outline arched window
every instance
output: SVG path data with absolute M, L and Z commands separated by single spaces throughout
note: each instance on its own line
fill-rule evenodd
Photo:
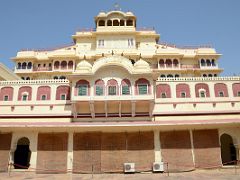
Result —
M 37 100 L 50 100 L 51 94 L 51 88 L 48 86 L 40 86 L 39 88 L 38 86 L 37 93 Z
M 131 93 L 130 94 L 131 85 L 130 81 L 127 79 L 123 79 L 121 83 L 121 94 L 124 95 L 130 95 Z
M 104 81 L 100 79 L 99 79 L 95 81 L 95 94 L 96 96 L 100 96 L 104 95 L 104 87 L 105 89 Z
M 17 69 L 21 69 L 22 67 L 21 63 L 19 62 L 17 66 Z
M 211 66 L 211 63 L 209 59 L 207 59 L 206 62 L 207 66 Z
M 240 97 L 240 83 L 234 83 L 232 86 L 233 93 L 234 97 Z
M 108 20 L 107 22 L 107 26 L 112 26 L 112 20 Z
M 207 75 L 205 74 L 203 74 L 203 77 L 207 77 Z
M 214 77 L 217 77 L 217 74 L 214 74 Z
M 177 98 L 190 98 L 190 89 L 188 84 L 180 83 L 181 84 L 177 84 L 176 87 L 176 94 Z
M 172 74 L 168 74 L 167 76 L 168 78 L 172 78 L 174 76 Z
M 147 79 L 143 78 L 138 79 L 135 83 L 135 94 L 138 95 L 144 95 L 151 94 L 151 87 L 150 83 Z
M 172 63 L 171 59 L 167 59 L 166 62 L 166 67 L 171 68 L 172 67 Z
M 53 79 L 56 79 L 54 80 L 58 79 L 58 76 L 54 76 Z
M 119 21 L 117 20 L 113 20 L 113 26 L 119 26 Z
M 212 77 L 212 74 L 208 74 L 208 77 Z
M 213 58 L 211 62 L 212 66 L 216 66 L 215 61 Z
M 206 63 L 204 59 L 201 59 L 201 66 L 206 66 Z
M 99 20 L 98 26 L 105 26 L 105 21 L 103 20 Z
M 159 98 L 171 98 L 171 90 L 169 85 L 167 84 L 158 84 L 156 87 L 156 97 Z
M 70 87 L 68 86 L 58 86 L 56 92 L 56 100 L 70 100 Z
M 159 77 L 164 78 L 165 78 L 167 77 L 163 74 Z
M 160 59 L 159 64 L 160 68 L 164 68 L 165 67 L 164 62 L 164 60 L 162 59 Z
M 73 69 L 73 61 L 69 61 L 68 64 L 68 69 Z
M 133 20 L 127 20 L 127 26 L 133 26 Z
M 174 67 L 178 67 L 179 65 L 179 63 L 177 59 L 174 59 L 173 62 Z
M 62 61 L 61 64 L 61 69 L 65 70 L 66 68 L 67 70 L 67 62 L 66 61 Z
M 124 20 L 120 20 L 120 26 L 124 26 L 125 25 L 125 21 Z
M 32 67 L 32 62 L 28 62 L 27 67 L 27 69 L 31 69 Z
M 64 76 L 60 76 L 59 79 L 66 79 L 66 77 Z
M 75 90 L 75 96 L 86 96 L 90 95 L 90 90 L 89 92 L 90 87 L 89 82 L 86 80 L 82 80 L 84 79 L 80 80 L 76 83 Z
M 177 74 L 175 74 L 175 78 L 181 77 Z
M 22 69 L 26 69 L 27 65 L 27 63 L 25 62 L 23 63 L 22 64 Z
M 60 64 L 59 61 L 55 61 L 54 64 L 54 69 L 59 69 Z
M 195 86 L 195 93 L 196 97 L 202 97 L 203 93 L 202 91 L 206 92 L 205 93 L 205 97 L 210 97 L 209 88 L 207 84 L 203 83 L 197 83 Z M 202 93 L 200 93 L 201 90 Z
M 13 88 L 11 87 L 3 87 L 2 89 L 1 87 L 0 96 L 0 101 L 12 101 L 13 99 Z
M 18 96 L 18 101 L 22 101 L 20 100 L 26 101 L 30 101 L 32 97 L 32 88 L 28 86 L 24 86 L 20 88 L 19 87 Z
M 26 77 L 26 80 L 30 80 L 30 77 Z
M 118 95 L 118 84 L 116 80 L 114 79 L 110 79 L 109 81 L 108 79 L 107 85 L 108 95 Z

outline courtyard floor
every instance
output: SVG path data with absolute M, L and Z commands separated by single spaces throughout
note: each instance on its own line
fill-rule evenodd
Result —
M 93 176 L 90 174 L 36 174 L 33 172 L 11 172 L 10 175 L 7 173 L 0 173 L 0 180 L 32 180 L 30 179 L 37 180 L 89 180 L 93 179 L 98 180 L 149 180 L 161 179 L 172 180 L 180 180 L 178 179 L 187 180 L 206 180 L 204 179 L 213 180 L 240 180 L 240 171 L 239 167 L 238 169 L 230 168 L 232 169 L 225 169 L 203 170 L 197 170 L 189 172 L 177 173 L 171 173 L 170 172 L 169 177 L 167 173 L 146 173 L 124 174 L 94 174 Z

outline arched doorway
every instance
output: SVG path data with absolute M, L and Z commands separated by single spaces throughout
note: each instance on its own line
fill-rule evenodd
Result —
M 232 137 L 231 136 L 227 134 L 223 134 L 223 136 L 222 134 L 220 138 L 221 144 L 221 153 L 222 161 L 223 165 L 231 165 L 235 163 L 233 161 L 237 160 L 236 159 L 236 150 L 234 146 Z
M 30 142 L 28 138 L 24 137 L 22 138 L 20 138 L 17 143 L 17 147 L 15 152 L 14 153 L 14 165 L 15 169 L 28 169 L 31 155 L 31 152 L 29 148 Z

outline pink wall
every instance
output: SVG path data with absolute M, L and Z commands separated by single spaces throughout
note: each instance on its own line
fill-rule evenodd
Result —
M 18 96 L 18 101 L 21 101 L 22 100 L 22 96 L 25 91 L 28 95 L 28 99 L 26 100 L 30 101 L 32 98 L 32 88 L 29 86 L 24 86 L 20 88 L 19 87 Z
M 233 93 L 234 97 L 237 97 L 238 96 L 238 92 L 240 92 L 240 83 L 235 83 L 232 85 Z
M 171 90 L 169 85 L 167 84 L 158 84 L 156 87 L 156 96 L 157 98 L 161 98 L 161 94 L 164 93 L 166 93 L 166 97 L 169 98 L 171 98 Z
M 191 97 L 190 93 L 190 89 L 188 84 L 180 83 L 182 84 L 177 84 L 176 87 L 176 96 L 177 98 L 181 98 L 181 93 L 184 92 L 186 93 L 186 97 L 189 98 Z
M 50 100 L 51 94 L 51 88 L 48 86 L 40 86 L 39 88 L 38 86 L 37 95 L 37 100 L 41 100 L 42 95 L 46 95 L 46 100 Z
M 0 96 L 0 101 L 3 101 L 4 100 L 4 96 L 8 96 L 8 100 L 11 101 L 13 100 L 13 88 L 11 87 L 3 87 L 2 89 L 1 87 Z
M 228 97 L 228 92 L 226 84 L 222 83 L 216 83 L 218 84 L 214 84 L 214 87 L 215 97 L 219 97 L 219 92 L 221 92 L 221 90 L 224 94 L 224 97 Z
M 70 87 L 68 86 L 58 86 L 56 92 L 56 100 L 61 100 L 61 96 L 62 94 L 66 94 L 66 100 L 70 100 Z
M 210 97 L 209 88 L 207 84 L 203 83 L 199 83 L 195 85 L 195 93 L 196 97 L 199 97 L 199 91 L 200 89 L 204 89 L 206 92 L 206 97 Z

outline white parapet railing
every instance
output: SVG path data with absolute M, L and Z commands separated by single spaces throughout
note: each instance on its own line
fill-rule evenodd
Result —
M 200 81 L 200 82 L 217 81 L 240 81 L 240 76 L 232 76 L 230 77 L 178 77 L 160 78 L 160 76 L 157 80 L 157 82 L 174 82 L 172 81 L 179 82 L 195 82 Z
M 9 81 L 0 81 L 0 86 L 11 85 L 30 85 L 47 84 L 49 85 L 54 84 L 68 84 L 70 83 L 69 80 L 65 79 L 43 79 L 39 80 L 25 80 Z

